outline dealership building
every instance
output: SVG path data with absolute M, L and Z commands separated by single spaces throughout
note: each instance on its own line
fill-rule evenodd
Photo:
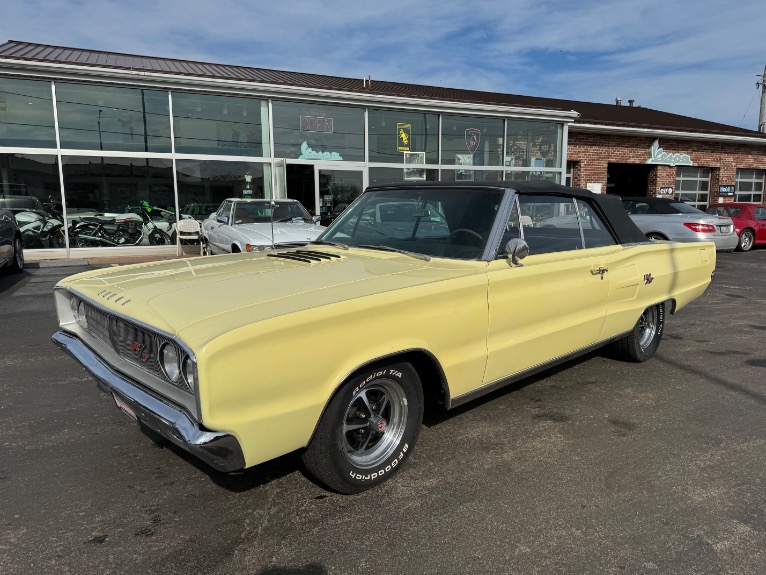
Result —
M 145 202 L 177 217 L 232 197 L 295 198 L 313 213 L 338 213 L 368 185 L 398 181 L 503 181 L 543 179 L 607 193 L 636 196 L 676 196 L 700 208 L 719 200 L 763 204 L 766 169 L 766 134 L 640 107 L 632 101 L 603 104 L 389 82 L 371 78 L 345 78 L 7 41 L 0 45 L 0 197 L 33 196 L 59 217 L 71 222 L 83 214 L 121 214 Z M 38 246 L 45 257 L 88 257 L 109 250 L 136 253 L 175 254 L 175 246 L 77 247 L 68 235 L 65 247 Z

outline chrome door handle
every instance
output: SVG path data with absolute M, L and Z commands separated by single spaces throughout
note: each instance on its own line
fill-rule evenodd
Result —
M 600 275 L 600 276 L 602 280 L 604 279 L 604 275 L 607 271 L 608 273 L 608 268 L 600 267 L 597 269 L 591 269 L 590 272 L 593 275 Z

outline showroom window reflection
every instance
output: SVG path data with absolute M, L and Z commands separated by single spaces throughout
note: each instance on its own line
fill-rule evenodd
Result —
M 168 92 L 138 88 L 122 88 L 107 86 L 94 86 L 78 84 L 57 83 L 56 92 L 61 148 L 68 149 L 170 153 L 171 147 Z
M 196 216 L 212 213 L 226 198 L 251 198 L 256 199 L 272 197 L 271 184 L 271 168 L 270 164 L 251 162 L 178 160 L 176 166 L 177 172 L 180 214 Z
M 504 166 L 512 168 L 561 168 L 561 151 L 562 127 L 560 123 L 532 121 L 508 120 L 507 136 Z
M 106 158 L 70 156 L 63 158 L 65 197 L 68 209 L 91 211 L 95 213 L 121 213 L 125 208 L 146 201 L 155 206 L 171 210 L 175 209 L 172 168 L 172 160 L 149 158 Z
M 269 138 L 268 105 L 267 101 L 258 99 L 218 95 L 175 92 L 172 94 L 174 119 L 175 147 L 177 153 L 265 157 L 269 156 Z
M 0 78 L 0 146 L 11 147 L 56 148 L 53 108 L 51 86 L 51 82 L 16 79 L 12 78 Z
M 312 103 L 274 101 L 272 105 L 275 157 L 280 158 L 320 161 L 365 161 L 364 125 L 364 109 Z
M 384 163 L 405 163 L 438 164 L 438 142 L 439 120 L 438 114 L 417 113 L 408 111 L 369 109 L 368 114 L 368 123 L 369 161 Z
M 446 115 L 442 117 L 442 165 L 475 166 L 502 166 L 502 144 L 504 132 L 504 121 L 500 119 L 479 117 L 450 116 Z

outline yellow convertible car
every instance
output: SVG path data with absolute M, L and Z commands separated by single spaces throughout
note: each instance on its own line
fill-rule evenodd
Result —
M 394 476 L 412 453 L 421 425 L 424 404 L 438 403 L 449 409 L 509 383 L 603 345 L 613 344 L 630 361 L 644 361 L 655 355 L 667 317 L 704 293 L 716 268 L 714 243 L 649 242 L 626 214 L 618 198 L 543 182 L 433 182 L 383 185 L 367 189 L 315 242 L 301 248 L 168 261 L 89 271 L 60 281 L 54 292 L 60 327 L 53 341 L 84 365 L 124 413 L 222 471 L 246 468 L 299 449 L 308 470 L 327 487 L 342 493 L 358 493 Z

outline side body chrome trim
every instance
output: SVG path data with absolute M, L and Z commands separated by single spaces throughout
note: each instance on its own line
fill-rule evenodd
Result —
M 464 404 L 472 400 L 494 391 L 507 385 L 514 383 L 560 364 L 595 350 L 621 338 L 630 333 L 629 331 L 585 347 L 547 362 L 537 365 L 515 374 L 489 383 L 477 389 L 456 397 L 450 399 L 447 407 L 450 409 Z
M 82 341 L 77 337 L 61 330 L 53 335 L 52 340 L 64 351 L 82 364 L 85 368 L 98 382 L 98 387 L 106 393 L 125 403 L 134 413 L 139 423 L 147 427 L 220 471 L 233 471 L 241 469 L 245 466 L 244 456 L 236 437 L 227 433 L 202 430 L 185 411 L 176 406 L 170 404 L 145 388 L 140 387 L 125 376 L 114 370 Z

